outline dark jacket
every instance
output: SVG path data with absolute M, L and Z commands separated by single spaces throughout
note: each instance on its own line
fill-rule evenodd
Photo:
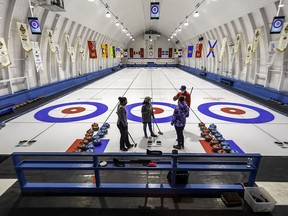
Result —
M 151 106 L 152 107 L 150 103 L 146 102 L 143 102 L 142 109 L 141 107 L 142 118 L 142 122 L 144 123 L 151 122 L 151 118 L 153 117 L 154 118 L 153 110 L 151 110 Z
M 125 107 L 121 106 L 123 105 L 118 105 L 117 109 L 117 113 L 118 117 L 117 124 L 118 126 L 121 122 L 123 126 L 128 126 L 127 117 L 127 115 Z

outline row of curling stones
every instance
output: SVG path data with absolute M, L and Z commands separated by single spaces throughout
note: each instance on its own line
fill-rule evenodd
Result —
M 94 147 L 97 146 L 101 145 L 101 138 L 102 138 L 108 133 L 108 129 L 110 126 L 110 124 L 106 122 L 99 128 L 99 124 L 94 122 L 91 126 L 86 132 L 85 136 L 80 143 L 80 145 L 73 151 L 78 152 L 86 152 L 93 153 L 94 151 Z M 96 131 L 96 135 L 95 133 Z
M 232 150 L 229 144 L 223 137 L 221 133 L 217 130 L 217 126 L 213 123 L 209 125 L 209 127 L 206 126 L 205 123 L 201 122 L 197 125 L 200 127 L 201 133 L 201 137 L 202 137 L 206 140 L 204 141 L 210 142 L 210 146 L 212 147 L 213 152 L 225 154 L 226 153 L 239 153 L 235 150 Z

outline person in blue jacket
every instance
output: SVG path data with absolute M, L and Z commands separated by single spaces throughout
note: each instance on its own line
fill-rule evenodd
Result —
M 186 124 L 186 120 L 188 112 L 189 112 L 189 108 L 186 102 L 185 101 L 185 97 L 181 95 L 178 99 L 178 105 L 174 110 L 172 117 L 171 125 L 175 127 L 176 132 L 177 136 L 177 145 L 174 145 L 173 148 L 180 149 L 184 148 L 184 138 L 183 131 Z

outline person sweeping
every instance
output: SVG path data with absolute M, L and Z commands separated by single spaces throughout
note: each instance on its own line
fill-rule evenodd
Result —
M 143 129 L 145 138 L 148 138 L 147 133 L 147 124 L 151 135 L 151 137 L 157 137 L 156 133 L 155 135 L 152 129 L 152 124 L 151 122 L 152 118 L 155 118 L 153 111 L 153 108 L 151 104 L 151 97 L 147 96 L 148 97 L 145 97 L 143 102 L 142 105 L 141 111 L 142 117 Z

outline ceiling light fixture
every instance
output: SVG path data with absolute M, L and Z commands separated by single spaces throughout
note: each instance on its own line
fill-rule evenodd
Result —
M 111 16 L 110 12 L 106 12 L 106 17 L 108 18 L 112 17 Z
M 116 26 L 120 26 L 119 22 L 117 21 L 115 24 Z
M 193 16 L 195 17 L 199 17 L 199 13 L 200 12 L 196 11 Z
M 184 26 L 188 26 L 188 21 L 185 21 L 184 24 Z

